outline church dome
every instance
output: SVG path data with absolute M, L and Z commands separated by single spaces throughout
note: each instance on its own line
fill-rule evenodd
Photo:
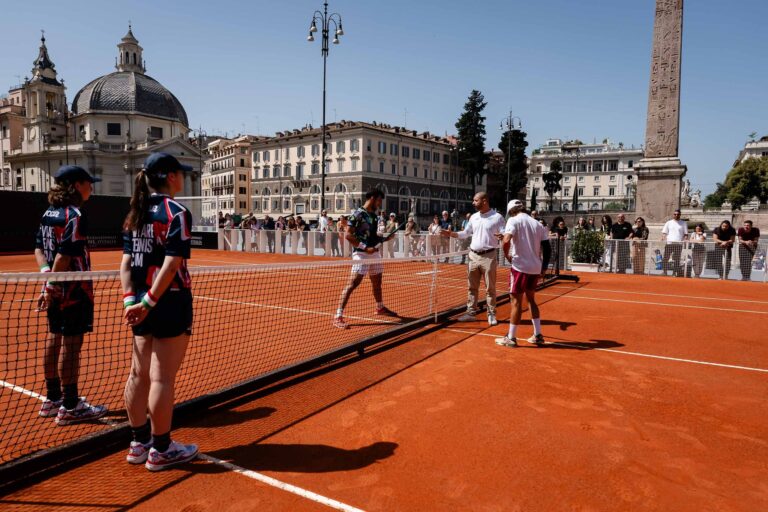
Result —
M 79 91 L 75 97 L 72 106 L 72 114 L 97 113 L 137 113 L 161 118 L 179 122 L 188 127 L 188 120 L 187 115 L 181 103 L 172 93 L 156 80 L 138 71 L 117 71 L 93 80 Z

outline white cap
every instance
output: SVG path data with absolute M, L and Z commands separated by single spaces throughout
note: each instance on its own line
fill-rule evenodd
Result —
M 512 199 L 514 200 L 510 200 L 507 206 L 507 212 L 514 208 L 520 208 L 524 207 L 524 204 L 518 199 Z

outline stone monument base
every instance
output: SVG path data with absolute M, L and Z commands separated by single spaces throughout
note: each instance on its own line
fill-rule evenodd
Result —
M 644 217 L 647 225 L 652 226 L 662 225 L 672 217 L 672 212 L 680 207 L 681 198 L 682 178 L 687 173 L 687 167 L 677 158 L 645 158 L 636 164 L 635 169 L 637 173 L 636 208 L 637 215 Z

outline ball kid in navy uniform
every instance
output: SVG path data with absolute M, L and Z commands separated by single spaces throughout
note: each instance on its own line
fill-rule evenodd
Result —
M 78 384 L 81 350 L 85 333 L 92 331 L 94 313 L 93 286 L 91 280 L 75 281 L 63 280 L 59 282 L 49 279 L 38 299 L 38 311 L 47 311 L 50 335 L 44 350 L 44 371 L 47 393 L 38 415 L 45 417 L 55 416 L 56 423 L 61 426 L 99 418 L 107 412 L 104 406 L 93 406 L 79 397 Z M 68 165 L 60 168 L 54 175 L 55 181 L 48 194 L 49 207 L 43 214 L 36 238 L 35 258 L 42 272 L 90 272 L 90 262 L 87 239 L 87 220 L 80 208 L 89 198 L 92 192 L 92 184 L 101 180 L 92 176 L 81 167 Z
M 130 212 L 124 221 L 124 253 L 120 270 L 124 296 L 124 317 L 134 334 L 132 364 L 125 391 L 126 408 L 133 436 L 127 457 L 128 463 L 144 464 L 148 470 L 155 471 L 188 461 L 196 457 L 198 450 L 197 445 L 187 445 L 172 441 L 170 435 L 176 374 L 184 358 L 192 327 L 192 303 L 191 280 L 187 268 L 191 245 L 191 214 L 186 208 L 172 198 L 183 189 L 185 173 L 192 171 L 192 167 L 181 164 L 174 156 L 164 153 L 153 153 L 147 159 L 142 170 L 136 177 Z

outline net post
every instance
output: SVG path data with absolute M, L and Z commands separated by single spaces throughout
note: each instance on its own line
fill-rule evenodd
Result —
M 430 287 L 429 308 L 429 313 L 434 315 L 434 322 L 437 323 L 438 319 L 437 309 L 435 304 L 436 298 L 437 274 L 438 270 L 437 266 L 438 262 L 438 258 L 434 258 L 432 265 L 432 278 Z

